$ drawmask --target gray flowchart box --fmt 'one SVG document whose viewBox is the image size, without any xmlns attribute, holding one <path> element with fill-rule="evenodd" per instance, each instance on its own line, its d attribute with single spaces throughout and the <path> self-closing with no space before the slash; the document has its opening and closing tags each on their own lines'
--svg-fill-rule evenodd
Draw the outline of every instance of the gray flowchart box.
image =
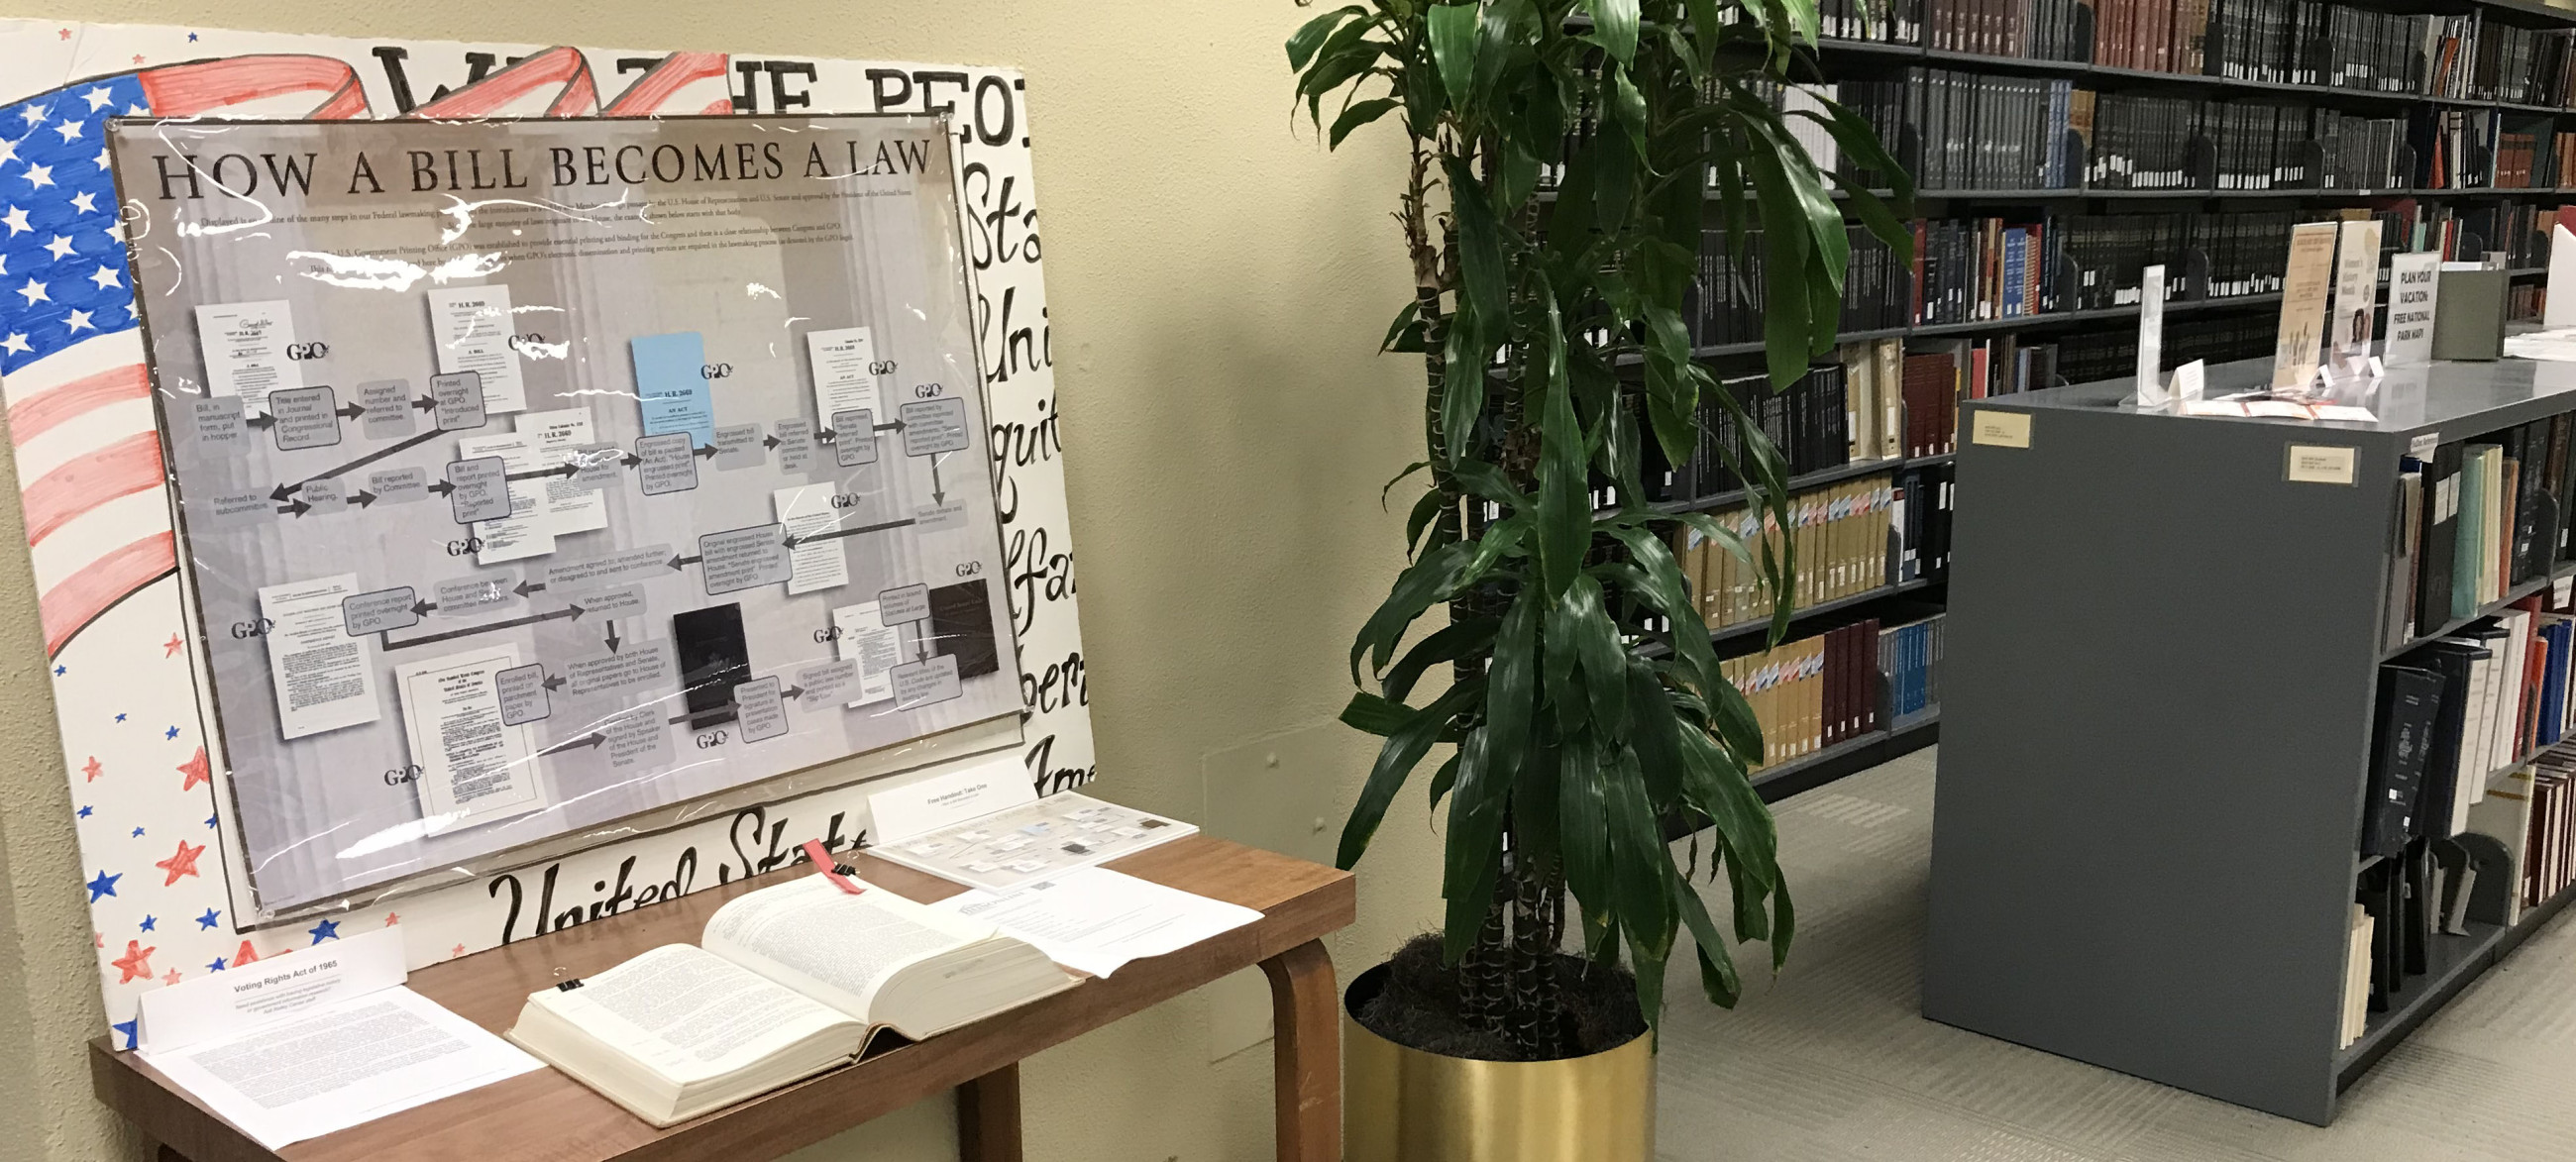
<svg viewBox="0 0 2576 1162">
<path fill-rule="evenodd" d="M 507 488 L 507 461 L 497 456 L 450 462 L 446 467 L 445 480 L 453 489 L 449 497 L 455 523 L 468 524 L 479 521 L 506 519 L 512 512 L 512 501 Z"/>
<path fill-rule="evenodd" d="M 965 529 L 968 525 L 969 518 L 967 504 L 959 499 L 943 504 L 925 505 L 915 510 L 914 526 L 918 532 L 924 533 Z"/>
<path fill-rule="evenodd" d="M 334 392 L 327 385 L 307 388 L 273 391 L 267 396 L 273 427 L 273 435 L 278 449 L 287 450 L 336 446 L 341 440 Z"/>
<path fill-rule="evenodd" d="M 368 490 L 376 495 L 380 503 L 393 504 L 411 503 L 425 499 L 429 495 L 426 469 L 416 467 L 376 471 L 369 476 Z"/>
<path fill-rule="evenodd" d="M 820 706 L 845 701 L 844 696 L 858 680 L 858 662 L 854 659 L 841 659 L 808 666 L 794 672 L 795 685 L 801 690 L 801 697 L 807 704 Z"/>
<path fill-rule="evenodd" d="M 878 596 L 881 623 L 885 625 L 900 625 L 927 619 L 930 612 L 927 585 L 912 585 L 882 591 Z"/>
<path fill-rule="evenodd" d="M 730 471 L 763 465 L 766 461 L 761 425 L 756 424 L 717 427 L 714 432 L 714 447 L 718 450 L 713 462 L 719 471 Z"/>
<path fill-rule="evenodd" d="M 666 576 L 676 555 L 668 544 L 656 544 L 594 557 L 549 562 L 546 566 L 546 583 L 550 591 L 561 592 L 568 590 Z"/>
<path fill-rule="evenodd" d="M 570 692 L 579 697 L 610 691 L 639 690 L 667 693 L 678 686 L 672 654 L 666 641 L 629 641 L 620 652 L 608 652 L 576 660 L 565 666 Z M 661 701 L 655 698 L 647 704 L 658 707 Z"/>
<path fill-rule="evenodd" d="M 831 422 L 833 432 L 836 463 L 842 467 L 855 467 L 873 463 L 878 459 L 873 414 L 864 408 L 834 412 Z"/>
<path fill-rule="evenodd" d="M 956 658 L 948 655 L 936 655 L 926 660 L 898 665 L 892 671 L 897 711 L 908 710 L 957 698 L 962 693 Z"/>
<path fill-rule="evenodd" d="M 345 483 L 335 478 L 320 478 L 304 482 L 298 496 L 309 508 L 312 515 L 331 516 L 346 511 L 349 501 Z"/>
<path fill-rule="evenodd" d="M 276 517 L 279 504 L 265 492 L 253 492 L 187 499 L 184 508 L 191 532 L 230 530 L 251 527 Z"/>
<path fill-rule="evenodd" d="M 357 386 L 357 401 L 364 409 L 361 416 L 363 437 L 372 441 L 412 436 L 415 430 L 413 399 L 409 381 L 396 379 L 363 382 Z"/>
<path fill-rule="evenodd" d="M 738 712 L 738 720 L 745 742 L 756 742 L 785 735 L 790 729 L 777 677 L 772 676 L 734 686 L 732 697 Z"/>
<path fill-rule="evenodd" d="M 618 485 L 626 456 L 624 449 L 612 444 L 586 446 L 569 450 L 565 457 L 576 471 L 563 483 L 568 487 L 583 491 L 593 491 Z"/>
<path fill-rule="evenodd" d="M 208 451 L 236 452 L 247 445 L 243 399 L 237 396 L 199 398 L 191 401 L 192 437 L 197 446 Z"/>
<path fill-rule="evenodd" d="M 801 418 L 778 420 L 772 427 L 772 436 L 777 442 L 778 467 L 783 474 L 798 475 L 812 470 L 814 456 L 814 426 L 812 421 Z"/>
<path fill-rule="evenodd" d="M 543 720 L 551 716 L 550 697 L 545 685 L 545 673 L 542 665 L 535 663 L 499 670 L 495 679 L 503 725 L 514 726 Z"/>
<path fill-rule="evenodd" d="M 347 633 L 354 637 L 411 627 L 421 620 L 415 608 L 417 597 L 413 587 L 405 586 L 349 596 L 343 602 L 344 625 Z"/>
<path fill-rule="evenodd" d="M 619 617 L 640 615 L 646 612 L 645 588 L 638 583 L 614 588 L 594 591 L 565 598 L 568 603 L 580 606 L 587 614 L 598 617 Z"/>
<path fill-rule="evenodd" d="M 953 397 L 904 403 L 899 409 L 906 456 L 917 457 L 964 450 L 970 446 L 966 406 L 963 400 Z"/>
<path fill-rule="evenodd" d="M 791 573 L 791 553 L 784 544 L 784 529 L 776 523 L 701 535 L 699 542 L 700 565 L 706 593 L 711 596 L 787 581 Z"/>
<path fill-rule="evenodd" d="M 478 372 L 456 372 L 431 376 L 431 396 L 434 402 L 439 429 L 445 431 L 477 429 L 484 426 L 487 421 L 483 391 Z"/>
<path fill-rule="evenodd" d="M 651 702 L 616 713 L 602 722 L 599 729 L 607 738 L 602 748 L 609 770 L 623 772 L 648 771 L 669 765 L 675 752 L 669 736 L 669 725 L 658 702 Z"/>
<path fill-rule="evenodd" d="M 638 468 L 642 492 L 647 495 L 660 495 L 693 490 L 699 486 L 693 447 L 687 432 L 675 432 L 639 438 L 635 445 L 635 453 L 641 462 Z"/>
<path fill-rule="evenodd" d="M 435 588 L 435 598 L 439 613 L 445 616 L 478 616 L 518 604 L 520 597 L 514 590 L 519 581 L 514 573 L 459 578 L 438 582 Z"/>
</svg>

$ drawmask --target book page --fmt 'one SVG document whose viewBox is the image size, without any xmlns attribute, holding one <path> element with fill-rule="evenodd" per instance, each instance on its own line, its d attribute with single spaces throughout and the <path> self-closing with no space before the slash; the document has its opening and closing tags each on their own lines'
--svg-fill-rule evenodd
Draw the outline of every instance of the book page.
<svg viewBox="0 0 2576 1162">
<path fill-rule="evenodd" d="M 682 1083 L 746 1067 L 845 1019 L 825 1007 L 703 949 L 678 944 L 658 947 L 610 970 L 587 978 L 579 989 L 539 995 L 560 1016 L 608 1044 L 627 1052 Z"/>
<path fill-rule="evenodd" d="M 747 895 L 726 905 L 711 918 L 704 935 L 705 948 L 863 1020 L 875 1021 L 868 1010 L 877 989 L 896 971 L 913 962 L 992 936 L 993 928 L 940 913 L 881 888 L 869 887 L 864 895 L 847 895 L 818 874 Z"/>
</svg>

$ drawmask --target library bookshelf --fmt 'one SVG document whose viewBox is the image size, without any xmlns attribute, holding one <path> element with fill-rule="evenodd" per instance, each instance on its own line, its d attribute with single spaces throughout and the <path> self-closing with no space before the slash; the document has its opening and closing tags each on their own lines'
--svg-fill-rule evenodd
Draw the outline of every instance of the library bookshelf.
<svg viewBox="0 0 2576 1162">
<path fill-rule="evenodd" d="M 2028 417 L 2028 446 L 1962 445 L 1923 999 L 1928 1018 L 2305 1122 L 2330 1123 L 2340 1094 L 2413 1029 L 2566 904 L 2565 893 L 2523 910 L 2517 923 L 2469 922 L 2466 935 L 2433 935 L 2427 973 L 2410 977 L 2349 1045 L 2342 1043 L 2349 923 L 2357 884 L 2380 664 L 2469 620 L 2430 626 L 2393 648 L 2385 630 L 2403 458 L 2425 448 L 2576 412 L 2576 365 L 2509 360 L 2394 370 L 2381 388 L 2375 425 L 2175 417 L 2123 409 L 2124 379 L 1972 403 L 1963 424 L 1995 411 Z M 2289 480 L 2293 449 L 2350 449 L 2350 483 Z M 2212 368 L 2211 395 L 2258 385 L 2270 370 L 2267 359 Z M 2506 590 L 2485 615 L 2547 583 L 2546 579 Z M 2555 578 L 2576 568 L 2550 552 Z"/>
</svg>

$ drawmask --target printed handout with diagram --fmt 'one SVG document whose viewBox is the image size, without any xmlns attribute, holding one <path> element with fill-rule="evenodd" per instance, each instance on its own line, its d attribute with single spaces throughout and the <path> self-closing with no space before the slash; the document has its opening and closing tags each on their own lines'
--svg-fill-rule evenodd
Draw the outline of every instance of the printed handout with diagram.
<svg viewBox="0 0 2576 1162">
<path fill-rule="evenodd" d="M 661 809 L 939 735 L 978 751 L 1016 744 L 1020 692 L 949 134 L 934 117 L 824 116 L 551 121 L 118 122 L 108 148 L 128 211 L 136 285 L 178 520 L 210 746 L 254 917 L 278 917 L 431 871 L 492 866 Z"/>
</svg>

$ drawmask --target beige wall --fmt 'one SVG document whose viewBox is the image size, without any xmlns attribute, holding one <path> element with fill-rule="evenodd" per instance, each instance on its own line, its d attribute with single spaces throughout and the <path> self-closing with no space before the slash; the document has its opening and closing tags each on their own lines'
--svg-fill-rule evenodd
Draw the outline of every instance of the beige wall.
<svg viewBox="0 0 2576 1162">
<path fill-rule="evenodd" d="M 1371 353 L 1407 282 L 1388 211 L 1401 170 L 1386 137 L 1333 157 L 1291 126 L 1282 39 L 1308 14 L 1288 1 L 998 0 L 624 0 L 620 2 L 303 0 L 65 0 L 53 5 L 0 0 L 0 14 L 333 33 L 882 58 L 1020 66 L 1027 78 L 1102 794 L 1149 808 L 1198 815 L 1206 756 L 1328 721 L 1349 693 L 1342 654 L 1400 560 L 1401 516 L 1379 511 L 1378 486 L 1420 446 L 1415 365 Z M 99 1029 L 92 952 L 26 558 L 0 550 L 0 984 L 0 1159 L 90 1160 L 141 1156 L 119 1124 L 90 1100 L 81 1043 Z M 1270 1156 L 1267 1048 L 1208 1063 L 1209 1000 L 1190 996 L 1033 1059 L 1023 1075 L 1033 1161 L 1209 1162 Z M 1349 973 L 1434 918 L 1437 859 L 1418 793 L 1387 824 L 1362 889 L 1363 921 L 1336 950 Z M 800 1162 L 954 1158 L 949 1103 L 943 1098 L 800 1154 Z M 1297 753 L 1347 801 L 1371 753 L 1363 740 L 1329 728 L 1299 734 Z M 20 535 L 14 495 L 0 504 L 0 542 Z"/>
</svg>

